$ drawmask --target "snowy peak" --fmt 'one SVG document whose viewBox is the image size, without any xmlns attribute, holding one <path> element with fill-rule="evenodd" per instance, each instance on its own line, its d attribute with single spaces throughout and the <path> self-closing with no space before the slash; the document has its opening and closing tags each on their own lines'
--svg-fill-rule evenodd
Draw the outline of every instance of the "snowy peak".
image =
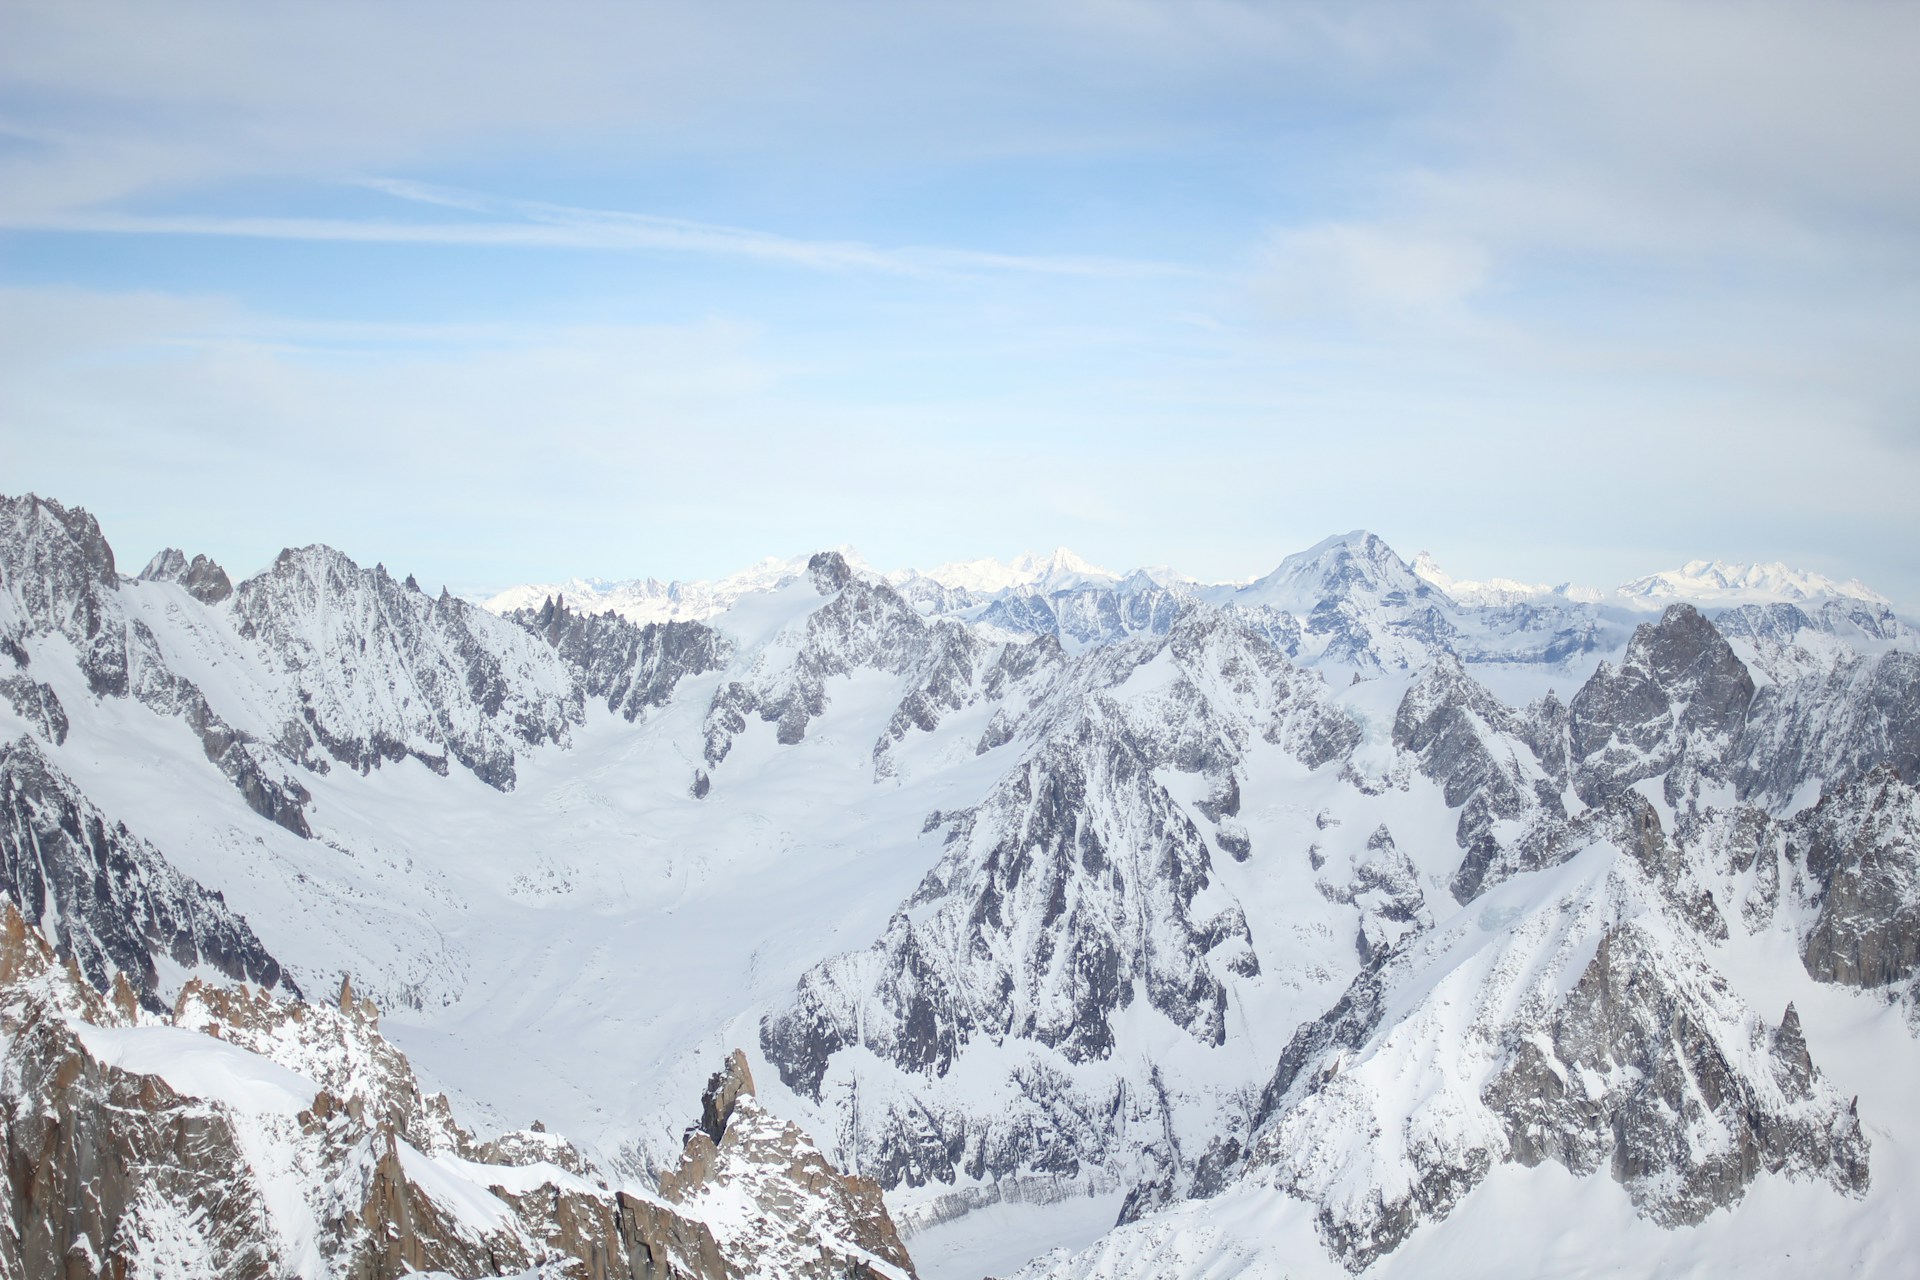
<svg viewBox="0 0 1920 1280">
<path fill-rule="evenodd" d="M 87 645 L 98 633 L 109 610 L 104 597 L 116 584 L 115 558 L 94 517 L 81 508 L 68 508 L 56 501 L 30 494 L 17 498 L 0 498 L 0 646 L 22 666 L 26 658 L 18 640 L 31 629 L 59 630 L 77 645 Z"/>
<path fill-rule="evenodd" d="M 1891 602 L 1856 579 L 1840 582 L 1813 572 L 1794 569 L 1782 563 L 1733 563 L 1716 560 L 1693 560 L 1676 570 L 1667 570 L 1630 581 L 1619 588 L 1620 594 L 1650 600 L 1684 599 L 1719 604 L 1795 602 L 1834 597 L 1854 598 L 1885 606 Z"/>
<path fill-rule="evenodd" d="M 1092 564 L 1062 545 L 1046 555 L 1023 554 L 1008 562 L 989 557 L 940 565 L 919 575 L 945 586 L 983 595 L 989 595 L 1021 588 L 1029 588 L 1045 593 L 1090 585 L 1110 586 L 1120 581 L 1120 576 Z"/>
<path fill-rule="evenodd" d="M 1235 593 L 1237 603 L 1268 605 L 1303 614 L 1328 601 L 1360 596 L 1388 599 L 1398 596 L 1409 602 L 1421 597 L 1444 597 L 1376 535 L 1361 529 L 1326 539 L 1304 551 L 1285 558 L 1275 570 Z"/>
</svg>

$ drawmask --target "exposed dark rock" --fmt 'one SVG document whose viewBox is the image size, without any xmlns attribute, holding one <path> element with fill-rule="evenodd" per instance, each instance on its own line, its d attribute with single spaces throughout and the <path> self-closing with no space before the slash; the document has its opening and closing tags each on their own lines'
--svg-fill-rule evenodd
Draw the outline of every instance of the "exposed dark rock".
<svg viewBox="0 0 1920 1280">
<path fill-rule="evenodd" d="M 4 698 L 18 715 L 47 739 L 56 745 L 64 744 L 70 726 L 63 707 L 53 689 L 24 675 L 14 675 L 0 678 L 0 698 Z"/>
<path fill-rule="evenodd" d="M 204 554 L 195 554 L 190 563 L 179 549 L 168 548 L 156 554 L 139 576 L 140 580 L 178 583 L 196 599 L 208 605 L 218 604 L 232 595 L 233 586 L 224 569 Z"/>
<path fill-rule="evenodd" d="M 582 714 L 581 694 L 551 649 L 515 625 L 447 594 L 431 598 L 394 581 L 383 568 L 364 569 L 329 547 L 284 550 L 270 569 L 238 585 L 231 608 L 241 637 L 256 642 L 288 673 L 299 692 L 298 720 L 287 735 L 308 735 L 336 760 L 363 772 L 411 756 L 444 773 L 449 757 L 497 789 L 510 790 L 516 780 L 516 749 L 563 741 Z"/>
<path fill-rule="evenodd" d="M 545 1132 L 524 1131 L 481 1143 L 454 1123 L 444 1097 L 423 1095 L 406 1061 L 377 1033 L 378 1012 L 343 985 L 339 1009 L 274 1000 L 262 992 L 189 986 L 168 1026 L 139 1011 L 123 987 L 111 1003 L 91 993 L 9 903 L 0 914 L 0 1150 L 9 1174 L 0 1273 L 23 1280 L 68 1280 L 75 1275 L 189 1275 L 229 1280 L 261 1280 L 310 1268 L 355 1280 L 389 1280 L 424 1271 L 468 1276 L 547 1275 L 575 1280 L 734 1280 L 763 1273 L 807 1280 L 910 1280 L 914 1271 L 874 1183 L 840 1174 L 799 1130 L 768 1115 L 753 1097 L 743 1057 L 729 1065 L 726 1105 L 707 1099 L 720 1139 L 696 1127 L 681 1169 L 664 1177 L 662 1199 L 611 1191 L 577 1151 Z M 94 1057 L 86 1037 L 97 1027 L 125 1036 L 203 1034 L 321 1082 L 311 1105 L 295 1117 L 263 1112 L 236 1126 L 228 1101 L 183 1095 L 159 1076 L 138 1074 Z M 279 1228 L 287 1213 L 311 1213 L 315 1236 L 290 1241 Z M 416 1171 L 437 1154 L 456 1158 L 429 1179 Z M 727 1201 L 723 1211 L 703 1221 L 702 1206 L 715 1195 Z"/>
<path fill-rule="evenodd" d="M 190 968 L 205 965 L 230 978 L 298 991 L 241 917 L 227 908 L 222 898 L 176 870 L 156 849 L 101 813 L 48 761 L 30 737 L 0 746 L 0 892 L 32 919 L 50 923 L 55 944 L 97 990 L 108 991 L 116 975 L 124 975 L 145 1007 L 161 1008 L 156 956 Z"/>
<path fill-rule="evenodd" d="M 1802 954 L 1809 974 L 1823 981 L 1873 988 L 1920 978 L 1920 790 L 1901 780 L 1893 766 L 1886 765 L 1826 797 L 1788 826 L 1789 855 L 1806 869 L 1817 913 L 1802 941 Z"/>
<path fill-rule="evenodd" d="M 114 556 L 94 518 L 82 508 L 66 508 L 61 503 L 29 494 L 19 498 L 0 497 L 0 589 L 13 595 L 21 617 L 29 628 L 65 634 L 83 654 L 99 631 L 109 609 L 107 601 L 117 584 Z"/>
<path fill-rule="evenodd" d="M 915 678 L 888 734 L 894 741 L 917 723 L 931 723 L 940 710 L 963 704 L 963 690 L 970 690 L 981 644 L 959 623 L 926 621 L 892 587 L 851 577 L 838 553 L 821 553 L 815 582 L 838 582 L 826 604 L 805 617 L 796 652 L 775 667 L 759 667 L 717 689 L 705 723 L 705 759 L 710 768 L 724 761 L 733 741 L 753 717 L 776 726 L 776 740 L 783 746 L 803 741 L 810 722 L 828 708 L 826 680 L 864 668 Z"/>
<path fill-rule="evenodd" d="M 1895 649 L 1874 658 L 1852 656 L 1789 683 L 1769 686 L 1757 694 L 1741 740 L 1733 778 L 1742 796 L 1770 803 L 1784 802 L 1809 781 L 1838 787 L 1886 763 L 1908 782 L 1920 781 L 1920 654 Z"/>
<path fill-rule="evenodd" d="M 1610 869 L 1602 879 L 1570 882 L 1574 896 L 1541 906 L 1526 921 L 1488 909 L 1478 924 L 1485 930 L 1525 929 L 1508 937 L 1512 964 L 1488 964 L 1475 987 L 1460 984 L 1445 940 L 1394 952 L 1362 973 L 1333 1011 L 1296 1031 L 1256 1115 L 1250 1163 L 1270 1170 L 1279 1185 L 1316 1203 L 1320 1232 L 1333 1254 L 1356 1273 L 1396 1247 L 1420 1224 L 1446 1215 L 1498 1163 L 1555 1160 L 1581 1176 L 1604 1171 L 1623 1184 L 1641 1213 L 1667 1226 L 1693 1223 L 1738 1200 L 1762 1170 L 1820 1179 L 1854 1196 L 1866 1189 L 1868 1146 L 1855 1111 L 1813 1068 L 1795 1013 L 1770 1030 L 1730 993 L 1680 919 L 1652 906 L 1664 894 L 1639 851 L 1590 865 Z M 1468 1066 L 1478 1054 L 1454 1050 L 1442 1073 L 1466 1072 L 1482 1104 L 1505 1126 L 1504 1140 L 1489 1142 L 1478 1122 L 1441 1120 L 1473 1102 L 1455 1098 L 1430 1121 L 1394 1121 L 1405 1101 L 1381 1094 L 1412 1073 L 1445 1092 L 1423 1063 L 1469 1028 L 1468 1038 L 1499 1037 L 1485 1069 Z M 1350 1130 L 1354 1114 L 1382 1117 L 1372 1134 Z"/>
<path fill-rule="evenodd" d="M 708 1219 L 715 1227 L 717 1249 L 730 1266 L 729 1274 L 774 1275 L 802 1280 L 887 1280 L 869 1258 L 910 1279 L 914 1267 L 885 1207 L 880 1187 L 870 1179 L 838 1172 L 798 1128 L 771 1115 L 758 1102 L 745 1054 L 737 1048 L 707 1086 L 700 1123 L 690 1128 L 679 1168 L 660 1177 L 661 1198 L 698 1216 L 709 1199 L 731 1206 L 742 1194 L 761 1211 L 752 1221 L 726 1210 Z"/>
<path fill-rule="evenodd" d="M 1659 777 L 1685 762 L 1710 770 L 1731 756 L 1756 693 L 1752 677 L 1710 621 L 1690 605 L 1676 604 L 1668 608 L 1658 624 L 1641 625 L 1634 633 L 1618 669 L 1604 663 L 1575 696 L 1569 708 L 1570 751 L 1574 790 L 1589 804 L 1601 803 L 1644 779 Z"/>
<path fill-rule="evenodd" d="M 1815 1071 L 1791 1005 L 1780 1027 L 1745 1044 L 1728 1043 L 1713 1011 L 1669 971 L 1671 962 L 1644 932 L 1630 926 L 1610 931 L 1550 1029 L 1551 1060 L 1536 1040 L 1515 1038 L 1508 1071 L 1487 1090 L 1485 1101 L 1508 1120 L 1510 1157 L 1530 1166 L 1550 1158 L 1583 1175 L 1605 1169 L 1626 1187 L 1637 1208 L 1665 1226 L 1691 1224 L 1738 1200 L 1760 1170 L 1826 1177 L 1842 1190 L 1862 1194 L 1868 1183 L 1868 1145 L 1855 1115 L 1830 1094 L 1814 1096 Z M 1618 1082 L 1597 1092 L 1590 1081 Z"/>
<path fill-rule="evenodd" d="M 570 611 L 563 598 L 550 597 L 539 610 L 520 610 L 509 617 L 554 647 L 575 673 L 582 691 L 588 699 L 603 700 L 608 709 L 633 722 L 648 710 L 665 706 L 682 679 L 720 669 L 732 655 L 732 644 L 723 635 L 702 623 L 683 621 L 637 625 L 609 611 L 590 616 Z"/>
<path fill-rule="evenodd" d="M 809 560 L 807 571 L 812 582 L 821 595 L 830 595 L 843 589 L 853 579 L 853 573 L 842 554 L 836 551 L 816 552 Z"/>
</svg>

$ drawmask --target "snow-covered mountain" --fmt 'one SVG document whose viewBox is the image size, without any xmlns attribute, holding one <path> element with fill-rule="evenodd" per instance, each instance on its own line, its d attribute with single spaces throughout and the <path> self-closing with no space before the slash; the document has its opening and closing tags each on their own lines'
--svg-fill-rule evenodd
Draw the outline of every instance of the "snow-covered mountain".
<svg viewBox="0 0 1920 1280">
<path fill-rule="evenodd" d="M 906 576 L 921 576 L 947 587 L 962 590 L 978 596 L 990 595 L 1018 588 L 1032 588 L 1044 594 L 1089 585 L 1112 585 L 1120 581 L 1120 576 L 1093 565 L 1065 547 L 1059 547 L 1047 555 L 1028 553 L 1020 555 L 1010 562 L 986 558 L 944 564 L 918 574 L 908 570 Z"/>
<path fill-rule="evenodd" d="M 1657 601 L 1685 600 L 1717 604 L 1799 603 L 1824 598 L 1859 600 L 1873 605 L 1887 605 L 1891 602 L 1855 579 L 1843 582 L 1778 563 L 1729 563 L 1716 560 L 1693 560 L 1678 569 L 1648 575 L 1622 585 L 1619 590 L 1623 595 Z"/>
<path fill-rule="evenodd" d="M 196 991 L 276 986 L 281 1002 L 351 984 L 386 1010 L 382 1031 L 468 1132 L 555 1125 L 618 1195 L 713 1216 L 745 1195 L 792 1199 L 750 1169 L 724 1176 L 685 1131 L 684 1106 L 737 1044 L 760 1085 L 738 1141 L 805 1182 L 830 1163 L 877 1185 L 923 1276 L 1534 1275 L 1685 1266 L 1723 1254 L 1758 1274 L 1794 1275 L 1792 1222 L 1818 1222 L 1833 1266 L 1870 1269 L 1920 1248 L 1905 1208 L 1920 1185 L 1920 648 L 1892 607 L 1861 595 L 1664 602 L 1529 591 L 1460 592 L 1365 532 L 1329 539 L 1252 583 L 1203 586 L 1169 573 L 1106 574 L 1069 557 L 889 576 L 833 550 L 782 563 L 672 614 L 621 611 L 593 593 L 544 588 L 487 610 L 310 546 L 242 578 L 171 549 L 128 579 L 89 515 L 34 497 L 0 500 L 0 794 L 14 816 L 0 888 L 94 990 L 126 989 L 136 1022 Z M 753 1118 L 762 1104 L 816 1136 L 815 1154 Z M 844 1239 L 865 1209 L 810 1207 Z"/>
</svg>

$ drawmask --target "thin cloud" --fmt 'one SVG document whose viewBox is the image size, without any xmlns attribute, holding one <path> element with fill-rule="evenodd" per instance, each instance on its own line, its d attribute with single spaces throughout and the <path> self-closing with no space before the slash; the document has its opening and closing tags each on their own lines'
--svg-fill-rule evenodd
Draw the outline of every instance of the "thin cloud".
<svg viewBox="0 0 1920 1280">
<path fill-rule="evenodd" d="M 1173 264 L 1115 259 L 1024 255 L 939 247 L 882 248 L 858 242 L 798 239 L 760 230 L 625 211 L 596 209 L 512 199 L 400 179 L 365 179 L 358 184 L 405 201 L 485 215 L 492 220 L 468 222 L 417 222 L 371 219 L 137 213 L 102 210 L 69 210 L 39 214 L 0 215 L 0 225 L 11 230 L 98 234 L 159 235 L 453 246 L 673 252 L 727 256 L 829 270 L 865 270 L 913 276 L 999 272 L 1112 278 L 1189 273 Z"/>
</svg>

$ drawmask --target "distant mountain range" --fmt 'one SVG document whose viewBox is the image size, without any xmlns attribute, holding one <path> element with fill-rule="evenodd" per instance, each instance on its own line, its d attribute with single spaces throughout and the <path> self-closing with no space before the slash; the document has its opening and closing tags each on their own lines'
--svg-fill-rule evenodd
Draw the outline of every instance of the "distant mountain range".
<svg viewBox="0 0 1920 1280">
<path fill-rule="evenodd" d="M 1711 1262 L 1755 1276 L 1902 1272 L 1920 1239 L 1920 630 L 1867 588 L 1778 567 L 1696 563 L 1606 592 L 1456 580 L 1362 531 L 1327 539 L 1249 583 L 1203 584 L 1162 569 L 1107 573 L 1066 552 L 883 574 L 844 549 L 770 561 L 714 583 L 576 581 L 514 588 L 481 606 L 313 545 L 246 576 L 173 548 L 128 576 L 89 513 L 29 495 L 0 507 L 0 1021 L 0 1133 L 15 1175 L 0 1275 L 172 1264 L 184 1275 L 522 1274 L 1137 1277 L 1660 1274 Z M 117 1153 L 92 1199 L 79 1196 L 94 1148 Z"/>
<path fill-rule="evenodd" d="M 1476 581 L 1454 579 L 1425 551 L 1408 564 L 1392 559 L 1455 603 L 1471 607 L 1561 599 L 1584 604 L 1626 602 L 1652 607 L 1676 599 L 1708 604 L 1793 603 L 1841 598 L 1890 607 L 1892 602 L 1855 579 L 1844 582 L 1777 563 L 1743 564 L 1701 560 L 1632 580 L 1609 592 L 1587 586 L 1528 584 L 1505 578 Z M 1248 586 L 1243 583 L 1206 584 L 1164 566 L 1118 573 L 1093 565 L 1064 546 L 1045 555 L 1026 553 L 1009 561 L 986 558 L 944 564 L 925 571 L 909 569 L 881 573 L 849 547 L 837 549 L 850 564 L 913 596 L 977 605 L 1008 594 L 1039 594 L 1086 589 L 1124 590 L 1127 583 L 1148 584 L 1215 599 Z M 768 560 L 715 581 L 665 582 L 653 578 L 617 580 L 573 578 L 564 582 L 523 584 L 471 598 L 497 613 L 536 607 L 548 596 L 564 596 L 576 608 L 609 609 L 633 622 L 696 620 L 721 612 L 742 595 L 790 581 L 803 574 L 808 556 Z M 1271 592 L 1322 560 L 1335 546 L 1386 546 L 1364 530 L 1322 541 L 1255 583 Z M 1310 588 L 1294 597 L 1296 604 L 1313 594 Z"/>
</svg>

